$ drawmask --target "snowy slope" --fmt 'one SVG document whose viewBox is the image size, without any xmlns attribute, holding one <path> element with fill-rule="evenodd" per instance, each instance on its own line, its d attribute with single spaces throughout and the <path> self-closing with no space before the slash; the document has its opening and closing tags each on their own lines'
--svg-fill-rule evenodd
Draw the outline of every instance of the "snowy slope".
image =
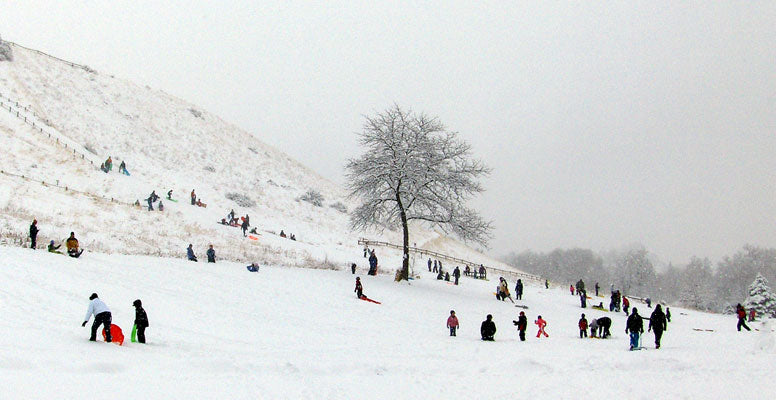
<svg viewBox="0 0 776 400">
<path fill-rule="evenodd" d="M 32 218 L 38 218 L 42 230 L 39 243 L 60 240 L 74 230 L 86 249 L 109 253 L 139 254 L 181 257 L 190 242 L 200 256 L 211 243 L 221 258 L 314 267 L 339 267 L 366 260 L 353 258 L 359 236 L 400 243 L 399 232 L 351 232 L 347 214 L 330 207 L 339 202 L 352 209 L 342 189 L 260 140 L 261 130 L 252 135 L 191 104 L 160 91 L 75 66 L 14 45 L 14 62 L 0 62 L 0 95 L 21 104 L 10 112 L 0 110 L 0 143 L 7 152 L 0 160 L 0 170 L 34 179 L 31 181 L 0 175 L 0 213 L 6 217 L 0 227 L 0 240 L 21 242 Z M 239 215 L 249 214 L 260 234 L 258 242 L 244 239 L 238 229 L 216 224 L 232 209 Z M 127 205 L 139 199 L 142 204 L 153 189 L 162 197 L 171 188 L 178 203 L 165 201 L 166 212 L 150 214 Z M 501 268 L 510 268 L 457 242 L 445 239 L 444 250 L 466 255 L 471 261 Z M 412 241 L 431 250 L 442 250 L 433 243 L 444 236 L 417 226 Z M 400 266 L 401 256 L 395 250 L 377 250 L 386 273 Z M 310 189 L 320 192 L 325 200 L 321 208 L 298 199 Z M 226 197 L 231 193 L 246 196 L 256 205 L 244 208 Z M 110 155 L 114 159 L 114 172 L 105 175 L 96 166 Z M 192 188 L 209 207 L 200 208 L 187 205 Z M 17 111 L 34 119 L 42 133 L 14 116 Z M 298 242 L 281 239 L 276 235 L 280 230 L 297 235 Z M 132 175 L 128 177 L 117 173 L 118 165 L 124 159 Z M 40 181 L 62 185 L 62 189 L 40 185 Z M 73 193 L 73 189 L 95 195 L 98 199 Z"/>
<path fill-rule="evenodd" d="M 0 383 L 5 388 L 0 397 L 9 399 L 46 398 L 68 399 L 106 397 L 117 399 L 146 398 L 246 399 L 265 398 L 300 399 L 575 398 L 770 399 L 774 392 L 774 332 L 735 332 L 735 318 L 672 308 L 673 317 L 660 350 L 652 350 L 650 333 L 643 340 L 648 350 L 630 353 L 624 331 L 625 315 L 584 310 L 564 288 L 546 290 L 528 285 L 524 298 L 530 322 L 540 313 L 548 322 L 549 338 L 538 340 L 531 324 L 527 342 L 519 342 L 512 322 L 520 309 L 494 299 L 491 282 L 462 279 L 460 287 L 434 280 L 426 273 L 409 284 L 396 284 L 387 276 L 363 277 L 365 294 L 384 303 L 379 305 L 358 300 L 353 293 L 354 276 L 344 271 L 265 267 L 258 273 L 248 273 L 242 264 L 223 262 L 215 264 L 193 263 L 177 259 L 91 253 L 79 260 L 29 249 L 0 247 L 0 281 L 5 282 L 0 289 Z M 147 345 L 128 343 L 121 347 L 101 342 L 88 343 L 88 329 L 80 326 L 91 293 L 96 291 L 112 310 L 114 320 L 128 336 L 134 316 L 132 301 L 140 297 L 150 318 Z M 591 317 L 608 315 L 614 320 L 611 340 L 579 339 L 576 325 L 581 310 Z M 479 324 L 491 312 L 498 327 L 495 343 L 479 341 Z M 450 309 L 456 310 L 462 325 L 458 337 L 450 338 L 444 324 Z M 635 304 L 645 314 L 644 304 Z M 692 328 L 716 330 L 698 332 Z"/>
</svg>

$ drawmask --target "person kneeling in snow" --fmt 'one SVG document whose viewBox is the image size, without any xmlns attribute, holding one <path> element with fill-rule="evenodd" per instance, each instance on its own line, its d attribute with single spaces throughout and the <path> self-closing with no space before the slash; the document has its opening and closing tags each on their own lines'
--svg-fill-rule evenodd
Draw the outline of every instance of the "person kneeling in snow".
<svg viewBox="0 0 776 400">
<path fill-rule="evenodd" d="M 485 321 L 482 322 L 481 327 L 481 336 L 483 341 L 494 341 L 494 336 L 497 330 L 495 324 L 492 319 L 493 318 L 491 314 L 488 314 Z"/>
<path fill-rule="evenodd" d="M 190 243 L 187 249 L 187 257 L 189 261 L 193 261 L 196 262 L 198 261 L 197 258 L 194 253 L 192 245 Z"/>
<path fill-rule="evenodd" d="M 104 325 L 105 335 L 105 342 L 112 342 L 111 331 L 110 333 L 111 328 L 112 318 L 111 313 L 107 306 L 98 297 L 97 293 L 92 293 L 90 297 L 89 296 L 90 301 L 84 322 L 82 323 L 82 327 L 85 327 L 93 313 L 94 315 L 94 321 L 91 330 L 90 341 L 96 341 L 96 336 L 97 330 L 100 325 Z"/>
</svg>

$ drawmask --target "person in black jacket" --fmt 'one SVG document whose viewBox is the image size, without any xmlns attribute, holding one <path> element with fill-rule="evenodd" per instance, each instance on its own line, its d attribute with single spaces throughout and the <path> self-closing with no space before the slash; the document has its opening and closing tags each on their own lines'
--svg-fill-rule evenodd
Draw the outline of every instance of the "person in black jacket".
<svg viewBox="0 0 776 400">
<path fill-rule="evenodd" d="M 213 248 L 213 244 L 209 245 L 209 248 L 206 253 L 207 257 L 207 262 L 210 263 L 215 263 L 215 252 Z"/>
<path fill-rule="evenodd" d="M 642 332 L 643 334 L 643 322 L 642 318 L 638 313 L 636 308 L 634 307 L 631 314 L 627 319 L 625 332 L 628 333 L 630 332 L 630 349 L 633 350 L 639 347 L 639 339 Z"/>
<path fill-rule="evenodd" d="M 482 340 L 487 341 L 494 341 L 494 336 L 496 332 L 496 328 L 495 324 L 492 320 L 492 315 L 488 314 L 485 321 L 482 322 L 481 327 L 481 332 Z"/>
<path fill-rule="evenodd" d="M 598 337 L 602 338 L 606 338 L 611 335 L 610 331 L 611 323 L 611 319 L 608 317 L 601 317 L 596 320 L 596 324 L 598 328 Z"/>
<path fill-rule="evenodd" d="M 32 249 L 36 249 L 36 245 L 37 235 L 39 231 L 37 227 L 37 221 L 38 220 L 34 219 L 31 224 L 29 230 L 29 236 L 31 240 L 31 247 Z"/>
<path fill-rule="evenodd" d="M 525 341 L 525 334 L 527 327 L 527 318 L 524 312 L 522 310 L 517 321 L 513 320 L 513 324 L 517 326 L 519 332 L 519 336 L 521 341 Z"/>
<path fill-rule="evenodd" d="M 648 331 L 654 330 L 656 350 L 660 348 L 660 342 L 663 332 L 663 331 L 667 330 L 667 323 L 665 314 L 663 312 L 660 304 L 658 304 L 653 312 L 650 317 L 650 322 L 649 326 Z"/>
<path fill-rule="evenodd" d="M 453 272 L 453 275 L 455 279 L 455 285 L 458 285 L 459 280 L 460 276 L 460 270 L 458 266 L 457 265 Z"/>
<path fill-rule="evenodd" d="M 515 288 L 515 293 L 517 301 L 522 299 L 523 289 L 523 284 L 521 280 L 522 279 L 518 279 Z"/>
<path fill-rule="evenodd" d="M 243 232 L 244 237 L 247 237 L 246 232 L 250 226 L 249 221 L 249 217 L 246 213 L 245 219 L 244 217 L 243 221 L 241 225 L 241 228 Z"/>
<path fill-rule="evenodd" d="M 141 300 L 138 299 L 133 302 L 133 306 L 135 307 L 135 312 L 136 314 L 134 323 L 136 328 L 137 340 L 140 343 L 146 343 L 145 336 L 145 330 L 149 325 L 148 318 L 146 313 L 142 306 Z"/>
</svg>

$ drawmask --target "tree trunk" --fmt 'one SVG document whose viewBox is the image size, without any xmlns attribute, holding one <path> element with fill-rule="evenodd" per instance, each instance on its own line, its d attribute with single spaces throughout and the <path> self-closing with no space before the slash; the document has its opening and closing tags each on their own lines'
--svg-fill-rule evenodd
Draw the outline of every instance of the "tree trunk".
<svg viewBox="0 0 776 400">
<path fill-rule="evenodd" d="M 403 232 L 403 255 L 402 268 L 400 278 L 404 280 L 408 280 L 409 272 L 409 231 L 407 218 L 406 213 L 401 200 L 399 193 L 397 191 L 397 197 L 398 207 L 400 211 L 400 216 L 402 224 Z"/>
</svg>

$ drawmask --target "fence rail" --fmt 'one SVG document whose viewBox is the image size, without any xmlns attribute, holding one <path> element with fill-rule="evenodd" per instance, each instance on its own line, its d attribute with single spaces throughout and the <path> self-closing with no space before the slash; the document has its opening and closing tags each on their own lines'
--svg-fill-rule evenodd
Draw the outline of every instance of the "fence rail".
<svg viewBox="0 0 776 400">
<path fill-rule="evenodd" d="M 0 174 L 21 179 L 32 182 L 38 182 L 45 186 L 49 186 L 59 188 L 69 192 L 77 193 L 94 199 L 106 201 L 111 203 L 131 206 L 135 207 L 135 204 L 118 200 L 112 197 L 110 198 L 85 191 L 77 190 L 65 185 L 61 185 L 58 180 L 54 183 L 43 180 L 33 178 L 25 175 L 9 172 L 4 170 L 0 170 Z"/>
<path fill-rule="evenodd" d="M 427 256 L 466 266 L 479 268 L 482 264 L 441 253 L 436 251 L 410 246 L 409 252 L 421 255 L 422 257 Z M 509 276 L 522 279 L 531 280 L 540 283 L 544 283 L 544 279 L 538 276 L 521 272 L 507 270 L 491 267 L 485 267 L 489 275 L 495 272 L 502 276 Z M 387 242 L 365 239 L 367 238 L 359 238 L 358 243 L 360 245 L 386 247 L 401 250 L 403 250 L 403 246 Z"/>
<path fill-rule="evenodd" d="M 38 54 L 46 56 L 64 63 L 72 67 L 79 68 L 83 69 L 88 72 L 94 72 L 94 70 L 85 65 L 82 65 L 71 62 L 52 55 L 39 50 L 33 49 L 23 46 L 11 41 L 4 40 L 1 42 L 30 51 L 34 52 Z"/>
</svg>

